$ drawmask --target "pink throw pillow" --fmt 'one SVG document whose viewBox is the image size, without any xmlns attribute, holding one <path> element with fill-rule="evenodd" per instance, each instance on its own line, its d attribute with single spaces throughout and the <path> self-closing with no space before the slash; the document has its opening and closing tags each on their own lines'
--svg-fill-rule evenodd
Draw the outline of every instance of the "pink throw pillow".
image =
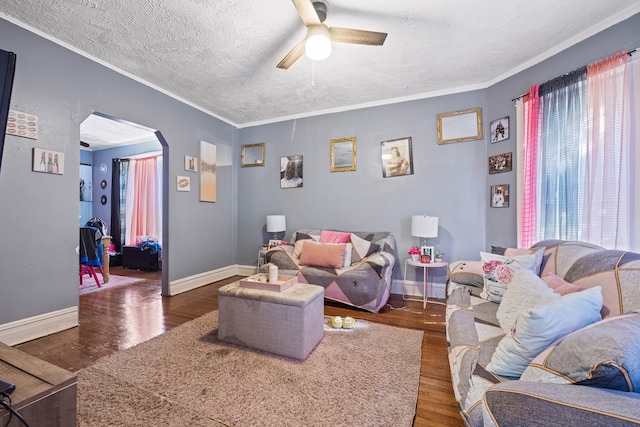
<svg viewBox="0 0 640 427">
<path fill-rule="evenodd" d="M 561 295 L 566 295 L 571 293 L 578 292 L 585 290 L 586 288 L 578 286 L 566 281 L 553 273 L 548 273 L 542 276 L 542 280 L 552 289 L 557 293 Z"/>
<path fill-rule="evenodd" d="M 349 243 L 351 234 L 342 232 L 334 231 L 322 230 L 319 240 L 320 243 Z"/>
<path fill-rule="evenodd" d="M 305 266 L 327 267 L 330 268 L 338 269 L 342 268 L 346 245 L 345 243 L 320 243 L 309 240 L 304 243 L 301 254 L 299 264 Z"/>
</svg>

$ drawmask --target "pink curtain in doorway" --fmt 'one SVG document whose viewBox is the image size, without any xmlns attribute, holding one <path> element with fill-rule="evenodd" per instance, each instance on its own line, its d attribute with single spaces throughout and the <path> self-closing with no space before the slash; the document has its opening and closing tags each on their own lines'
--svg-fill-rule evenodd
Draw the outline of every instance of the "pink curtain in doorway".
<svg viewBox="0 0 640 427">
<path fill-rule="evenodd" d="M 159 191 L 157 174 L 158 166 L 158 157 L 152 157 L 132 160 L 133 166 L 132 182 L 129 182 L 135 196 L 131 210 L 131 218 L 130 225 L 127 229 L 127 245 L 136 246 L 136 236 L 147 236 L 156 237 L 160 236 L 160 231 L 159 210 L 161 207 L 158 197 Z"/>
</svg>

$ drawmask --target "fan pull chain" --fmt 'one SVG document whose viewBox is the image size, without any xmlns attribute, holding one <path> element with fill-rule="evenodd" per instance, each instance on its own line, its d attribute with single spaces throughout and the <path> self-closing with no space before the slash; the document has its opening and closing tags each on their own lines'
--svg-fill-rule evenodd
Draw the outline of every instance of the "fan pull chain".
<svg viewBox="0 0 640 427">
<path fill-rule="evenodd" d="M 312 60 L 312 81 L 311 83 L 312 89 L 315 89 L 315 60 Z"/>
</svg>

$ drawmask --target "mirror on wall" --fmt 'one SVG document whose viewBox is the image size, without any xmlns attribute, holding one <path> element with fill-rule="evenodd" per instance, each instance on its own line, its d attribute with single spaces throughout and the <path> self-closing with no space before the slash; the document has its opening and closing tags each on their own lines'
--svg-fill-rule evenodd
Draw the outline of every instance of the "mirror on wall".
<svg viewBox="0 0 640 427">
<path fill-rule="evenodd" d="M 257 144 L 252 144 L 242 145 L 241 162 L 241 167 L 265 166 L 265 157 L 266 143 L 259 143 Z"/>
</svg>

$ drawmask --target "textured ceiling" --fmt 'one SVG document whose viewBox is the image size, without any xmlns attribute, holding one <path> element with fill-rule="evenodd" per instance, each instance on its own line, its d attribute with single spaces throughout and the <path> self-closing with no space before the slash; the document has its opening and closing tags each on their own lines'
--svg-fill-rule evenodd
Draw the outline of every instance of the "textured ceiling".
<svg viewBox="0 0 640 427">
<path fill-rule="evenodd" d="M 278 62 L 307 33 L 291 0 L 228 0 L 10 0 L 0 4 L 0 16 L 97 60 L 239 127 L 353 108 L 483 88 L 538 62 L 640 11 L 639 0 L 539 0 L 535 2 L 504 0 L 479 1 L 473 0 L 326 0 L 328 10 L 327 25 L 362 29 L 389 33 L 382 47 L 334 44 L 332 56 L 315 64 L 304 56 L 288 70 L 275 69 Z"/>
</svg>

